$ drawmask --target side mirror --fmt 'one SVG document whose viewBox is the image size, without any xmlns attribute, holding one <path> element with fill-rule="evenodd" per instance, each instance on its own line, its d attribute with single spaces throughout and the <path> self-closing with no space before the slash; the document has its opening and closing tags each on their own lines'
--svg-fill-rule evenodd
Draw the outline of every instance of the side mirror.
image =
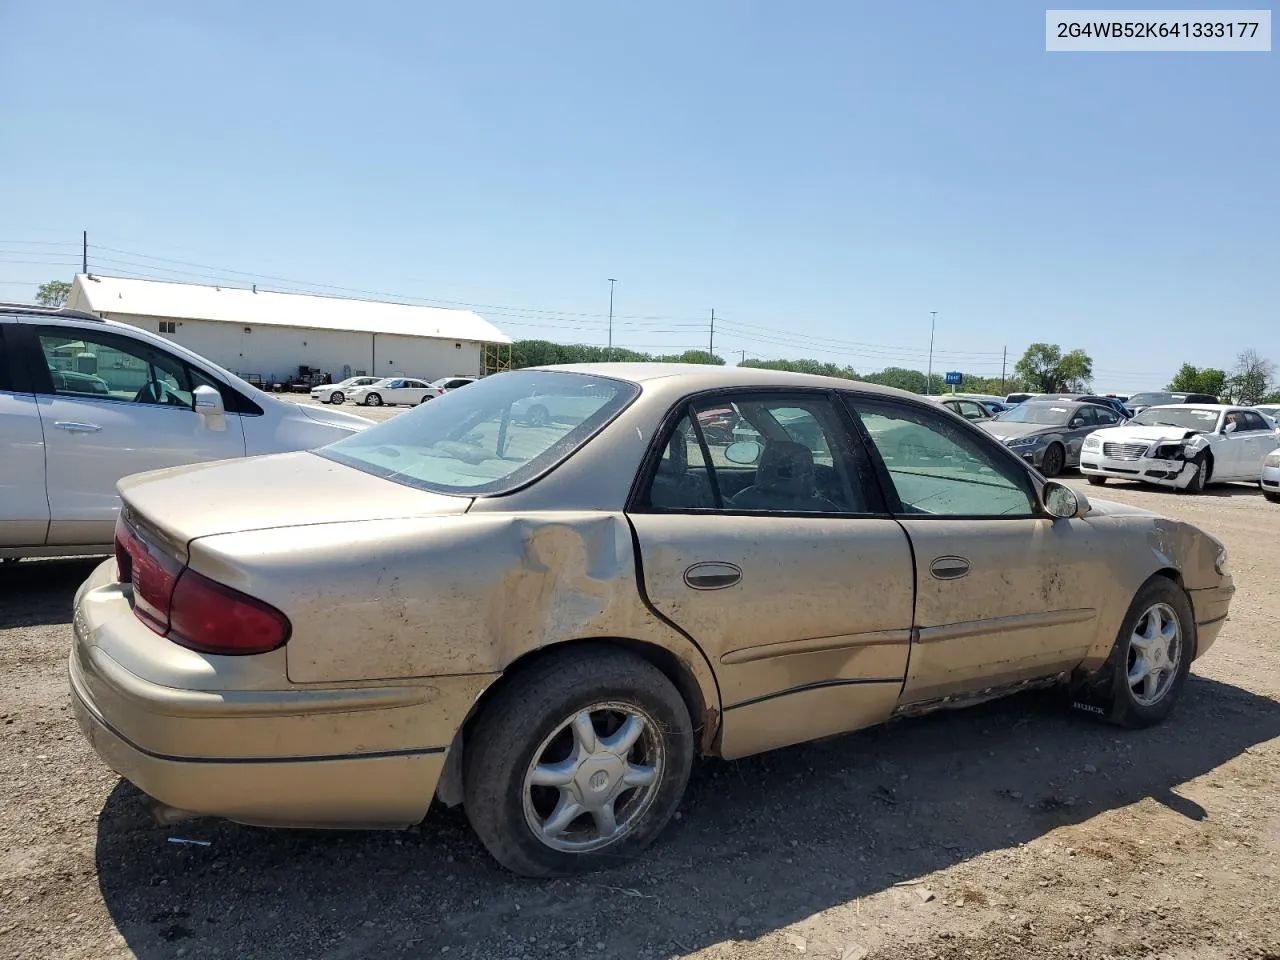
<svg viewBox="0 0 1280 960">
<path fill-rule="evenodd" d="M 754 441 L 744 440 L 729 444 L 724 451 L 724 458 L 731 463 L 742 465 L 747 465 L 756 463 L 762 451 L 762 445 Z"/>
<path fill-rule="evenodd" d="M 226 429 L 225 412 L 225 407 L 220 393 L 215 389 L 207 385 L 199 385 L 193 392 L 193 405 L 195 412 L 203 418 L 207 427 L 212 430 L 219 431 Z"/>
<path fill-rule="evenodd" d="M 1041 496 L 1043 505 L 1047 513 L 1056 519 L 1073 519 L 1085 517 L 1090 511 L 1091 507 L 1085 495 L 1058 481 L 1050 480 L 1042 487 Z"/>
</svg>

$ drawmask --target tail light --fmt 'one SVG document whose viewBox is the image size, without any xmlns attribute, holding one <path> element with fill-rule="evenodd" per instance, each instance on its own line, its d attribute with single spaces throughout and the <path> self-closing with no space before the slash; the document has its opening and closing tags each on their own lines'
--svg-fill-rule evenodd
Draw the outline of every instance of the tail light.
<svg viewBox="0 0 1280 960">
<path fill-rule="evenodd" d="M 288 641 L 292 626 L 284 614 L 264 602 L 212 580 L 188 568 L 127 519 L 123 510 L 114 537 L 119 582 L 133 584 L 134 614 L 154 632 L 192 650 L 219 655 L 252 655 L 276 650 Z"/>
</svg>

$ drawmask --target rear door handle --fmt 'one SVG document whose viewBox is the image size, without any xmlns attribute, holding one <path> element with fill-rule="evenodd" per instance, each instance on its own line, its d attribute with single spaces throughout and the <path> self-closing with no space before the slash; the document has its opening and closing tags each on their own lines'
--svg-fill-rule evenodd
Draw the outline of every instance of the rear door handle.
<svg viewBox="0 0 1280 960">
<path fill-rule="evenodd" d="M 966 576 L 970 569 L 970 562 L 964 558 L 952 556 L 938 557 L 930 564 L 930 573 L 937 580 L 955 580 Z"/>
<path fill-rule="evenodd" d="M 684 574 L 685 583 L 694 590 L 713 590 L 726 588 L 736 584 L 742 579 L 742 570 L 734 564 L 723 562 L 700 562 L 689 567 Z"/>
<path fill-rule="evenodd" d="M 99 425 L 90 423 L 69 421 L 55 421 L 54 426 L 65 431 L 72 433 L 91 433 L 100 431 L 103 428 Z"/>
</svg>

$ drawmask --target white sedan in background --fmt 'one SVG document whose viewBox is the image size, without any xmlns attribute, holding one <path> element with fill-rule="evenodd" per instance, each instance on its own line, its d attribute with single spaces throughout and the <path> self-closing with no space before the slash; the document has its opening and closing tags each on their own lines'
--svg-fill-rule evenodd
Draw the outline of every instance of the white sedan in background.
<svg viewBox="0 0 1280 960">
<path fill-rule="evenodd" d="M 370 385 L 379 382 L 380 378 L 367 376 L 350 377 L 336 384 L 324 384 L 312 388 L 310 392 L 311 399 L 324 403 L 342 404 L 345 399 L 345 393 L 355 388 Z"/>
<path fill-rule="evenodd" d="M 476 381 L 477 377 L 444 377 L 431 382 L 430 386 L 435 391 L 437 396 L 442 396 L 451 391 L 468 385 Z"/>
<path fill-rule="evenodd" d="M 346 399 L 351 402 L 369 406 L 416 405 L 439 395 L 431 384 L 423 380 L 400 377 L 380 379 L 372 384 L 344 391 Z"/>
<path fill-rule="evenodd" d="M 1264 461 L 1262 475 L 1260 481 L 1260 487 L 1266 499 L 1272 502 L 1280 502 L 1280 445 L 1274 450 L 1268 454 Z"/>
<path fill-rule="evenodd" d="M 1109 478 L 1126 479 L 1201 493 L 1207 483 L 1217 481 L 1245 481 L 1257 484 L 1262 477 L 1264 461 L 1280 442 L 1280 432 L 1264 416 L 1249 408 L 1208 404 L 1147 407 L 1125 425 L 1096 431 L 1087 437 L 1082 448 L 1080 469 L 1091 484 L 1102 485 Z"/>
</svg>

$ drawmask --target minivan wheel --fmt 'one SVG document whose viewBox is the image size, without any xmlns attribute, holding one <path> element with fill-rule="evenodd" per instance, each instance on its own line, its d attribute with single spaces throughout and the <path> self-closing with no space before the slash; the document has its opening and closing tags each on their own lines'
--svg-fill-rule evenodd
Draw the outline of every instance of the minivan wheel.
<svg viewBox="0 0 1280 960">
<path fill-rule="evenodd" d="M 553 655 L 515 677 L 487 706 L 467 739 L 464 757 L 464 810 L 473 828 L 494 859 L 510 870 L 529 877 L 565 876 L 606 868 L 630 861 L 654 840 L 674 814 L 686 786 L 695 750 L 690 715 L 678 691 L 663 673 L 643 659 L 615 648 L 599 647 Z"/>
<path fill-rule="evenodd" d="M 381 395 L 377 393 L 369 393 L 364 402 L 367 406 L 381 406 L 383 402 Z"/>
<path fill-rule="evenodd" d="M 1113 722 L 1126 727 L 1145 727 L 1161 721 L 1170 713 L 1186 680 L 1195 651 L 1196 639 L 1194 616 L 1186 594 L 1174 581 L 1158 576 L 1148 581 L 1137 593 L 1127 613 L 1106 668 L 1112 672 L 1110 688 L 1111 706 L 1108 717 Z"/>
</svg>

